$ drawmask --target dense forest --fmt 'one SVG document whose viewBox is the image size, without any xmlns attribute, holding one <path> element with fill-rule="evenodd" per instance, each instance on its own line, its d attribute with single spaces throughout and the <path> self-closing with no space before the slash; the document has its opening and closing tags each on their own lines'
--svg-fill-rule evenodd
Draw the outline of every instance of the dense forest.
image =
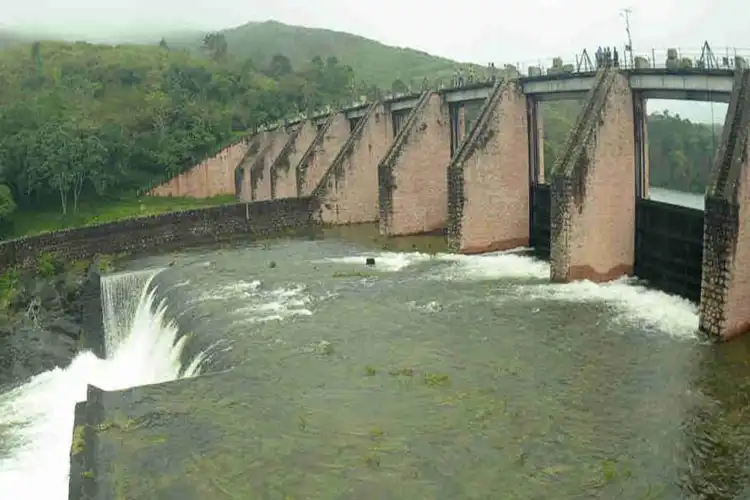
<svg viewBox="0 0 750 500">
<path fill-rule="evenodd" d="M 723 125 L 696 124 L 682 118 L 678 115 L 673 116 L 666 111 L 651 114 L 648 119 L 648 137 L 650 185 L 695 193 L 703 193 L 708 185 L 714 155 L 720 141 Z"/>
<path fill-rule="evenodd" d="M 79 43 L 15 41 L 0 53 L 0 221 L 17 209 L 23 212 L 55 209 L 63 214 L 77 212 L 81 201 L 106 200 L 143 190 L 178 173 L 266 123 L 363 96 L 374 98 L 383 91 L 407 90 L 426 78 L 449 77 L 460 68 L 457 63 L 413 50 L 391 47 L 353 35 L 270 23 L 253 23 L 233 30 L 205 35 L 199 44 L 185 36 L 173 46 L 168 38 L 152 45 L 99 45 Z M 649 117 L 649 147 L 652 184 L 693 192 L 703 192 L 720 128 L 697 124 L 666 113 Z M 563 102 L 544 104 L 545 163 L 549 166 L 558 154 L 580 109 L 580 102 Z"/>
<path fill-rule="evenodd" d="M 353 71 L 333 58 L 316 58 L 301 68 L 294 68 L 284 55 L 276 55 L 266 67 L 257 68 L 250 62 L 240 63 L 226 60 L 226 43 L 222 36 L 210 35 L 205 39 L 206 58 L 197 58 L 183 51 L 171 51 L 168 46 L 106 46 L 83 43 L 70 44 L 49 42 L 15 46 L 0 53 L 0 181 L 7 187 L 0 190 L 0 215 L 5 215 L 16 205 L 25 209 L 49 205 L 54 199 L 61 211 L 76 210 L 81 197 L 105 196 L 150 186 L 198 162 L 260 125 L 352 97 Z"/>
</svg>

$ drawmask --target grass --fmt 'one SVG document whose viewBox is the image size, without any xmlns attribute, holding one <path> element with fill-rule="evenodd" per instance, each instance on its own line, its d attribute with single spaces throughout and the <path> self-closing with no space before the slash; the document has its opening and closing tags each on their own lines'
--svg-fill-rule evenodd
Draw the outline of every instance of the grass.
<svg viewBox="0 0 750 500">
<path fill-rule="evenodd" d="M 12 218 L 11 232 L 6 237 L 19 237 L 32 235 L 64 229 L 88 226 L 132 218 L 206 207 L 237 202 L 233 195 L 200 199 L 173 197 L 125 197 L 120 199 L 103 201 L 92 203 L 81 203 L 78 212 L 64 215 L 58 210 L 54 209 L 16 212 Z"/>
<path fill-rule="evenodd" d="M 71 448 L 71 454 L 74 456 L 78 455 L 84 451 L 85 445 L 85 441 L 84 434 L 85 430 L 83 425 L 79 425 L 74 428 L 74 431 Z"/>
</svg>

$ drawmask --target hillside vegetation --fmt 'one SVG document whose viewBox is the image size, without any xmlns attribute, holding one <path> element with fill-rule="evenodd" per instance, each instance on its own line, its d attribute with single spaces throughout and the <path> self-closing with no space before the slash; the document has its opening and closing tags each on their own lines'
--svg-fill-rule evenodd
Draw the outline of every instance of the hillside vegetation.
<svg viewBox="0 0 750 500">
<path fill-rule="evenodd" d="M 107 46 L 78 43 L 44 42 L 14 46 L 0 53 L 0 195 L 0 218 L 9 215 L 17 206 L 24 211 L 55 208 L 64 215 L 96 200 L 129 195 L 159 183 L 193 165 L 262 125 L 299 112 L 351 97 L 351 70 L 334 62 L 297 69 L 277 57 L 275 66 L 259 69 L 224 60 L 215 50 L 209 58 L 198 58 L 186 52 L 151 46 Z"/>
<path fill-rule="evenodd" d="M 226 37 L 230 56 L 242 60 L 252 60 L 256 65 L 263 66 L 268 64 L 276 54 L 286 55 L 294 66 L 304 65 L 317 56 L 325 58 L 334 57 L 342 64 L 352 67 L 359 81 L 376 85 L 384 89 L 390 89 L 393 81 L 399 79 L 408 84 L 420 84 L 424 78 L 449 80 L 459 67 L 468 68 L 473 66 L 479 71 L 479 66 L 460 63 L 412 49 L 389 46 L 374 40 L 353 34 L 329 30 L 287 25 L 276 21 L 249 23 L 219 32 Z M 166 38 L 170 46 L 200 51 L 203 39 L 190 37 Z"/>
</svg>

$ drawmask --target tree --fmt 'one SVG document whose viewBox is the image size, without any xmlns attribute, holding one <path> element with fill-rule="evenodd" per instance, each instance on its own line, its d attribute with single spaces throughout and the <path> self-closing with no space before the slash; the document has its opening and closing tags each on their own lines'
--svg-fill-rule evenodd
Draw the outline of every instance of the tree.
<svg viewBox="0 0 750 500">
<path fill-rule="evenodd" d="M 13 197 L 11 189 L 5 184 L 0 184 L 0 221 L 5 221 L 15 211 L 17 207 Z"/>
<path fill-rule="evenodd" d="M 163 38 L 162 38 L 159 43 L 159 47 L 163 50 L 169 50 L 169 47 L 167 41 Z"/>
<path fill-rule="evenodd" d="M 203 48 L 209 53 L 211 58 L 215 60 L 223 60 L 227 54 L 228 50 L 228 44 L 224 35 L 218 31 L 213 33 L 210 33 L 205 36 L 203 42 Z"/>
<path fill-rule="evenodd" d="M 293 70 L 290 59 L 281 54 L 275 54 L 272 58 L 267 69 L 266 74 L 273 78 L 278 79 L 291 74 Z"/>
<path fill-rule="evenodd" d="M 394 80 L 391 86 L 391 90 L 394 94 L 407 93 L 409 92 L 409 88 L 407 86 L 402 80 L 398 79 L 397 79 L 395 80 Z"/>
</svg>

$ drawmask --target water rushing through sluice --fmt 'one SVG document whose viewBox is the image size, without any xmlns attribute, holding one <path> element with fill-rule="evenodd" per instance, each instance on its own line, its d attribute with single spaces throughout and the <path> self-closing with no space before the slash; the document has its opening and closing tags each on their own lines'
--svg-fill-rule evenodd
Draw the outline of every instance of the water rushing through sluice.
<svg viewBox="0 0 750 500">
<path fill-rule="evenodd" d="M 690 302 L 649 289 L 630 279 L 606 283 L 549 284 L 549 265 L 517 251 L 474 256 L 410 252 L 369 251 L 360 244 L 330 239 L 319 241 L 280 241 L 263 245 L 146 258 L 132 265 L 152 268 L 173 267 L 159 275 L 159 294 L 153 282 L 156 270 L 109 275 L 103 284 L 107 360 L 83 353 L 67 368 L 44 373 L 0 398 L 0 433 L 15 440 L 0 462 L 0 491 L 21 498 L 65 498 L 73 409 L 89 382 L 106 390 L 140 385 L 236 367 L 227 377 L 201 377 L 170 405 L 171 389 L 151 388 L 155 411 L 181 411 L 195 387 L 217 398 L 204 404 L 198 397 L 189 400 L 195 407 L 171 427 L 151 430 L 170 433 L 170 459 L 191 461 L 190 474 L 165 478 L 166 471 L 147 469 L 165 448 L 138 446 L 154 436 L 127 435 L 135 454 L 117 452 L 118 470 L 132 471 L 117 479 L 131 498 L 148 498 L 138 484 L 172 484 L 177 490 L 248 498 L 267 494 L 329 498 L 336 492 L 354 491 L 358 498 L 498 498 L 497 484 L 516 498 L 576 497 L 613 498 L 683 498 L 685 492 L 740 491 L 750 483 L 739 471 L 743 457 L 731 443 L 748 443 L 750 420 L 739 408 L 749 369 L 734 349 L 705 345 L 696 338 L 697 310 Z M 201 460 L 195 459 L 192 432 L 201 432 Z M 447 384 L 426 385 L 426 374 Z M 213 478 L 225 492 L 212 491 Z M 192 332 L 187 342 L 177 332 Z"/>
<path fill-rule="evenodd" d="M 198 356 L 186 367 L 181 367 L 180 356 L 186 337 L 179 338 L 177 325 L 166 317 L 166 303 L 156 301 L 156 287 L 150 286 L 160 269 L 114 274 L 102 279 L 102 301 L 104 321 L 106 357 L 101 360 L 90 352 L 81 352 L 67 368 L 59 368 L 37 375 L 26 383 L 0 396 L 0 432 L 9 433 L 10 450 L 0 456 L 0 498 L 8 498 L 50 500 L 67 499 L 69 460 L 75 404 L 86 399 L 87 384 L 91 384 L 105 390 L 117 390 L 135 386 L 162 382 L 197 375 L 202 357 Z"/>
</svg>

